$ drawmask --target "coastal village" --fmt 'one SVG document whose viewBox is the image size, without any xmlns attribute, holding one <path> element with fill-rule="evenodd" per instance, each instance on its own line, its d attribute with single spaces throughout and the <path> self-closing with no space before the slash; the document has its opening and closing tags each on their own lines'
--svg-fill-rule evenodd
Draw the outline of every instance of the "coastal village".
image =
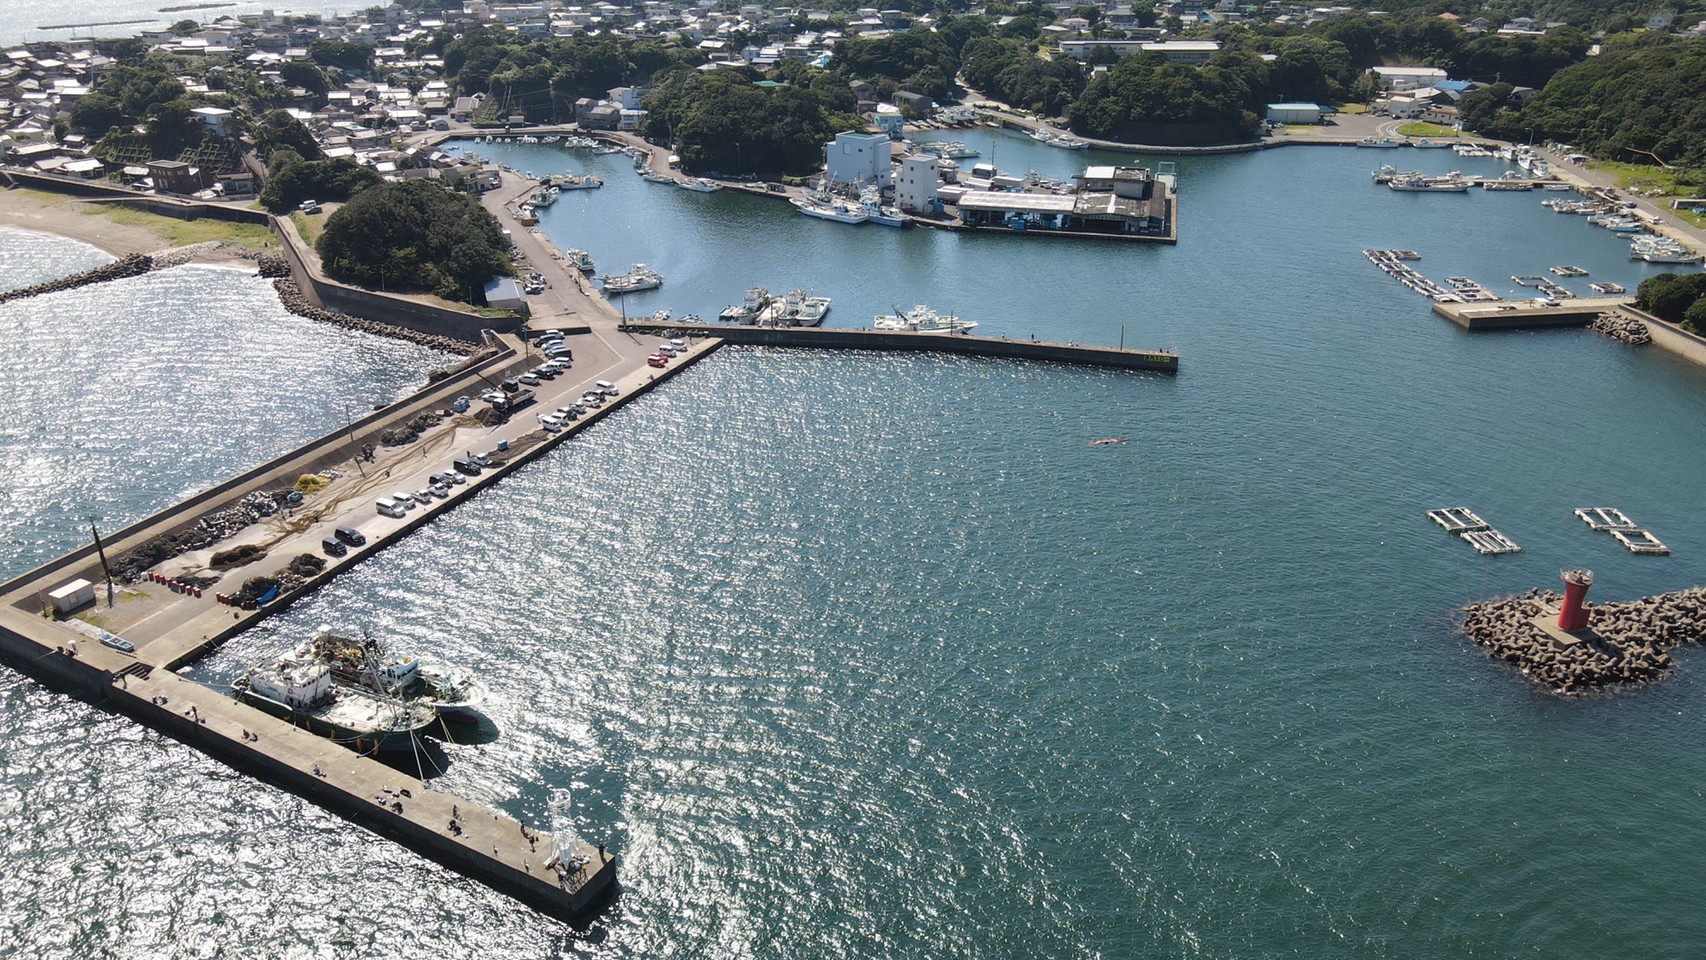
<svg viewBox="0 0 1706 960">
<path fill-rule="evenodd" d="M 554 791 L 545 830 L 380 763 L 379 753 L 418 753 L 423 739 L 453 740 L 453 724 L 478 724 L 486 688 L 466 670 L 403 655 L 374 639 L 324 628 L 220 689 L 180 676 L 189 665 L 730 345 L 945 354 L 1172 376 L 1181 366 L 1172 350 L 1110 347 L 971 334 L 975 324 L 921 305 L 857 327 L 822 327 L 830 298 L 754 289 L 713 323 L 691 316 L 629 317 L 624 295 L 661 286 L 662 274 L 642 264 L 598 277 L 585 250 L 562 249 L 539 228 L 541 212 L 566 191 L 600 189 L 593 174 L 538 175 L 478 156 L 484 144 L 542 144 L 631 157 L 635 176 L 688 191 L 742 193 L 830 224 L 1160 245 L 1159 254 L 1183 252 L 1178 157 L 1312 143 L 1382 159 L 1437 149 L 1506 160 L 1519 169 L 1500 176 L 1429 175 L 1384 162 L 1372 173 L 1381 195 L 1535 191 L 1554 214 L 1583 217 L 1631 244 L 1631 260 L 1691 267 L 1702 262 L 1691 233 L 1583 174 L 1589 157 L 1566 144 L 1497 142 L 1463 132 L 1463 107 L 1492 90 L 1512 106 L 1538 95 L 1534 87 L 1453 76 L 1443 67 L 1373 65 L 1357 77 L 1372 94 L 1354 116 L 1317 100 L 1278 99 L 1234 142 L 1146 145 L 1085 135 L 1068 116 L 1012 104 L 973 88 L 946 103 L 900 84 L 824 74 L 848 40 L 880 40 L 935 23 L 931 14 L 649 2 L 497 4 L 468 0 L 456 11 L 381 7 L 345 16 L 226 15 L 142 33 L 126 46 L 75 37 L 12 47 L 0 69 L 0 175 L 8 186 L 262 228 L 268 239 L 236 254 L 273 282 L 288 310 L 311 319 L 387 333 L 462 355 L 420 389 L 117 531 L 91 530 L 93 542 L 0 586 L 0 650 L 56 684 L 83 692 L 258 776 L 263 776 L 553 916 L 584 922 L 614 895 L 620 852 L 572 830 L 567 787 Z M 433 47 L 462 32 L 491 31 L 531 40 L 608 38 L 674 49 L 701 76 L 813 69 L 852 121 L 816 142 L 812 168 L 713 169 L 687 138 L 657 137 L 656 118 L 675 109 L 662 85 L 611 86 L 542 104 L 505 85 L 461 90 L 450 58 Z M 1465 635 L 1562 695 L 1660 680 L 1706 610 L 1698 591 L 1589 610 L 1590 572 L 1569 570 L 1565 590 L 1469 606 Z M 1651 345 L 1698 361 L 1706 343 L 1689 325 L 1644 309 L 1623 285 L 1595 278 L 1588 298 L 1561 285 L 1589 274 L 1567 263 L 1510 278 L 1534 298 L 1509 302 L 1468 276 L 1428 280 L 1414 250 L 1368 248 L 1361 255 L 1465 332 L 1589 327 L 1628 347 Z M 1140 10 L 1124 4 L 1045 4 L 1044 58 L 1096 85 L 1128 58 L 1171 70 L 1200 71 L 1225 48 L 1219 40 L 1180 36 L 1184 23 L 1316 25 L 1355 13 L 1350 8 L 1173 1 Z M 369 191 L 388 190 L 420 211 L 466 213 L 503 250 L 429 289 L 390 289 L 344 275 L 322 232 Z M 1133 161 L 1087 161 L 1070 177 L 1003 169 L 955 136 L 981 128 L 1064 151 L 1118 150 Z M 112 264 L 0 295 L 7 301 L 134 277 L 190 258 L 133 252 Z M 1466 506 L 1415 511 L 1486 559 L 1522 550 Z M 1615 507 L 1576 510 L 1577 517 L 1633 555 L 1664 557 L 1670 548 Z M 1539 39 L 1564 23 L 1453 18 L 1465 34 Z M 87 118 L 121 115 L 125 95 L 170 84 L 174 95 L 98 135 Z M 183 71 L 138 82 L 138 65 L 153 55 Z M 1648 29 L 1706 37 L 1706 22 L 1687 28 L 1654 15 Z M 1196 121 L 1128 126 L 1173 136 Z M 740 83 L 774 92 L 807 75 Z M 1409 122 L 1434 125 L 1427 136 L 1399 132 Z M 1125 444 L 1112 435 L 1085 441 L 1099 448 Z"/>
<path fill-rule="evenodd" d="M 879 39 L 933 24 L 932 15 L 868 7 L 847 15 L 824 10 L 652 2 L 499 4 L 470 0 L 457 9 L 421 13 L 393 5 L 324 19 L 271 13 L 220 16 L 141 33 L 137 43 L 197 68 L 178 77 L 190 118 L 203 129 L 176 155 L 150 155 L 143 136 L 103 150 L 92 133 L 73 132 L 67 121 L 121 63 L 92 38 L 58 39 L 5 50 L 0 76 L 0 154 L 9 165 L 47 175 L 122 184 L 161 194 L 248 204 L 262 189 L 267 173 L 250 132 L 263 102 L 305 125 L 325 160 L 347 159 L 387 180 L 450 177 L 490 187 L 496 173 L 436 147 L 447 135 L 509 130 L 542 123 L 501 90 L 470 93 L 453 86 L 443 58 L 426 44 L 441 33 L 480 26 L 507 31 L 520 38 L 608 37 L 660 44 L 691 55 L 701 71 L 773 67 L 787 60 L 826 66 L 844 39 Z M 1169 167 L 1103 169 L 1068 184 L 983 164 L 961 169 L 969 153 L 952 141 L 911 144 L 909 130 L 1005 124 L 1068 150 L 1091 144 L 1029 113 L 935 102 L 929 95 L 853 80 L 850 85 L 864 129 L 844 131 L 823 146 L 823 164 L 800 212 L 846 222 L 926 223 L 1173 241 L 1177 237 L 1176 180 Z M 1352 8 L 1171 1 L 1147 10 L 1109 1 L 1098 5 L 1094 24 L 1081 4 L 1049 3 L 1055 20 L 1042 29 L 1046 50 L 1096 76 L 1127 55 L 1158 55 L 1173 64 L 1201 66 L 1222 49 L 1216 40 L 1180 39 L 1162 25 L 1260 23 L 1314 25 L 1353 13 Z M 1439 67 L 1375 66 L 1368 77 L 1383 93 L 1370 104 L 1377 115 L 1455 127 L 1462 96 L 1488 83 L 1451 77 Z M 545 124 L 632 135 L 644 124 L 649 87 L 626 85 L 556 105 Z M 1270 103 L 1262 126 L 1269 136 L 1334 118 L 1331 108 L 1311 102 Z M 1541 37 L 1560 25 L 1521 18 L 1500 25 L 1476 17 L 1460 24 L 1467 34 Z M 1682 27 L 1657 18 L 1648 26 L 1696 36 L 1706 24 Z M 708 190 L 730 179 L 711 171 L 690 171 Z M 1518 103 L 1535 91 L 1516 85 L 1509 95 Z"/>
</svg>

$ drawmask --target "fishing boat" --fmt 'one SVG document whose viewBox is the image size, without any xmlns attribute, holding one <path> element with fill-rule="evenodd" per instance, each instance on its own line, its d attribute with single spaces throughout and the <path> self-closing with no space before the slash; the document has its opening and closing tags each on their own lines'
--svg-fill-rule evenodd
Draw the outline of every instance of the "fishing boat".
<svg viewBox="0 0 1706 960">
<path fill-rule="evenodd" d="M 1664 263 L 1689 264 L 1701 262 L 1702 254 L 1686 247 L 1678 241 L 1663 237 L 1641 237 L 1631 242 L 1630 257 L 1652 263 Z"/>
<path fill-rule="evenodd" d="M 697 192 L 712 193 L 724 189 L 723 185 L 706 178 L 685 178 L 677 181 L 677 185 L 684 189 Z"/>
<path fill-rule="evenodd" d="M 1089 145 L 1087 141 L 1061 133 L 1045 140 L 1048 145 L 1063 149 L 1076 150 L 1088 149 Z"/>
<path fill-rule="evenodd" d="M 755 323 L 761 326 L 816 326 L 822 323 L 831 303 L 830 298 L 810 296 L 807 291 L 797 289 L 781 297 L 772 297 L 758 313 Z"/>
<path fill-rule="evenodd" d="M 659 273 L 643 264 L 634 264 L 627 272 L 617 275 L 608 275 L 598 278 L 607 293 L 623 294 L 652 289 L 660 287 L 663 279 Z"/>
<path fill-rule="evenodd" d="M 529 202 L 535 207 L 548 207 L 558 199 L 559 191 L 556 186 L 549 186 L 538 191 Z"/>
<path fill-rule="evenodd" d="M 1381 138 L 1365 137 L 1357 141 L 1356 146 L 1368 148 L 1396 148 L 1403 145 L 1400 141 L 1387 137 Z"/>
<path fill-rule="evenodd" d="M 839 199 L 824 200 L 803 196 L 789 200 L 801 214 L 842 223 L 859 224 L 866 222 L 868 218 L 859 206 Z"/>
<path fill-rule="evenodd" d="M 1474 182 L 1454 174 L 1443 177 L 1429 177 L 1418 175 L 1390 181 L 1386 184 L 1389 190 L 1405 192 L 1443 192 L 1466 193 Z"/>
<path fill-rule="evenodd" d="M 882 205 L 879 191 L 873 186 L 862 191 L 860 199 L 860 209 L 868 221 L 880 225 L 904 228 L 911 225 L 913 218 L 895 207 Z"/>
<path fill-rule="evenodd" d="M 648 168 L 640 170 L 639 174 L 641 178 L 649 182 L 670 185 L 674 185 L 678 182 L 676 178 L 655 172 Z"/>
<path fill-rule="evenodd" d="M 1436 141 L 1425 138 L 1414 141 L 1413 146 L 1417 148 L 1426 149 L 1439 149 L 1451 147 L 1451 143 L 1444 141 Z"/>
<path fill-rule="evenodd" d="M 562 252 L 564 260 L 585 274 L 592 274 L 596 272 L 594 262 L 591 256 L 587 251 L 576 248 L 571 248 Z"/>
<path fill-rule="evenodd" d="M 933 154 L 943 159 L 958 159 L 975 158 L 980 156 L 980 152 L 961 141 L 952 140 L 928 142 L 917 145 L 917 152 Z"/>
<path fill-rule="evenodd" d="M 575 176 L 566 176 L 558 180 L 556 189 L 565 190 L 580 190 L 601 188 L 604 184 L 601 178 L 590 174 Z"/>
<path fill-rule="evenodd" d="M 742 303 L 726 307 L 719 315 L 719 319 L 726 322 L 747 324 L 754 322 L 771 300 L 771 296 L 766 288 L 758 286 L 747 289 Z"/>
<path fill-rule="evenodd" d="M 977 326 L 976 322 L 961 320 L 951 313 L 945 316 L 920 303 L 909 310 L 903 311 L 897 306 L 893 315 L 875 315 L 873 324 L 875 328 L 881 330 L 941 333 L 962 333 Z"/>
<path fill-rule="evenodd" d="M 486 689 L 468 673 L 421 661 L 411 656 L 394 657 L 378 641 L 368 637 L 356 638 L 338 635 L 328 626 L 321 625 L 309 645 L 312 653 L 331 667 L 334 678 L 372 692 L 430 708 L 440 716 L 460 722 L 478 722 L 474 711 L 485 701 Z"/>
<path fill-rule="evenodd" d="M 413 750 L 424 732 L 437 724 L 437 714 L 429 707 L 336 681 L 331 665 L 314 653 L 310 644 L 303 644 L 276 663 L 254 666 L 232 686 L 240 701 L 317 734 L 366 753 Z"/>
</svg>

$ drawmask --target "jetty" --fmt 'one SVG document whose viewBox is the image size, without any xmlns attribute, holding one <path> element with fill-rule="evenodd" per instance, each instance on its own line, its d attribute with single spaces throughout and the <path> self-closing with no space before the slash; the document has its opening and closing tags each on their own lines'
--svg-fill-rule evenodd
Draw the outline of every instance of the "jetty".
<svg viewBox="0 0 1706 960">
<path fill-rule="evenodd" d="M 1555 591 L 1528 590 L 1525 594 L 1472 603 L 1464 608 L 1461 625 L 1465 634 L 1493 657 L 1513 664 L 1524 676 L 1559 694 L 1579 694 L 1591 690 L 1647 683 L 1663 677 L 1674 664 L 1671 651 L 1683 645 L 1700 643 L 1706 636 L 1706 589 L 1695 588 L 1674 593 L 1597 605 L 1583 612 L 1587 622 L 1568 631 L 1557 623 L 1566 598 Z"/>
<path fill-rule="evenodd" d="M 1557 328 L 1576 328 L 1592 326 L 1601 314 L 1633 303 L 1633 297 L 1579 297 L 1566 301 L 1507 301 L 1495 304 L 1448 302 L 1435 302 L 1433 312 L 1470 332 Z"/>
<path fill-rule="evenodd" d="M 694 342 L 662 370 L 632 360 L 590 369 L 539 389 L 541 407 L 568 401 L 607 376 L 617 395 L 560 431 L 546 431 L 526 409 L 506 419 L 447 413 L 453 396 L 536 365 L 523 343 L 504 337 L 502 348 L 404 400 L 0 585 L 0 656 L 27 673 L 133 717 L 258 777 L 283 787 L 566 922 L 580 922 L 596 911 L 616 886 L 617 857 L 603 845 L 543 831 L 534 825 L 440 790 L 413 776 L 234 700 L 228 691 L 184 678 L 175 672 L 301 598 L 622 408 L 721 346 L 717 339 Z M 466 456 L 477 456 L 490 466 L 398 517 L 374 515 L 374 501 L 393 489 L 416 490 Z M 224 519 L 260 494 L 269 498 L 309 473 L 330 481 L 295 507 L 246 523 Z M 341 557 L 320 556 L 319 545 L 338 526 L 355 527 L 367 541 Z M 378 448 L 381 435 L 398 423 L 418 423 L 439 418 L 405 446 Z M 221 551 L 247 551 L 256 560 L 226 571 L 208 565 L 215 546 Z M 239 601 L 244 583 L 258 577 L 275 583 L 263 602 Z M 133 580 L 107 571 L 145 567 Z M 635 339 L 630 351 L 640 353 L 655 346 Z"/>
<path fill-rule="evenodd" d="M 938 352 L 967 356 L 1052 362 L 1123 369 L 1177 373 L 1180 355 L 1169 350 L 1141 350 L 961 334 L 818 327 L 784 327 L 711 323 L 687 324 L 676 321 L 629 320 L 624 330 L 662 337 L 673 336 L 713 337 L 730 344 L 776 347 L 903 352 Z"/>
</svg>

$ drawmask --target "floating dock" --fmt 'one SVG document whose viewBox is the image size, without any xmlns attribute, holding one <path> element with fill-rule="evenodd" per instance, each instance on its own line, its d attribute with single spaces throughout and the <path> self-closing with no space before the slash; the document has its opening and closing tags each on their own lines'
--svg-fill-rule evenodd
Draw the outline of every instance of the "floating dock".
<svg viewBox="0 0 1706 960">
<path fill-rule="evenodd" d="M 1667 555 L 1671 552 L 1667 546 L 1646 529 L 1636 529 L 1627 530 L 1619 529 L 1609 531 L 1613 537 L 1631 553 L 1649 555 Z"/>
<path fill-rule="evenodd" d="M 1451 508 L 1441 508 L 1428 511 L 1427 516 L 1447 531 L 1455 534 L 1466 531 L 1480 530 L 1488 528 L 1489 524 L 1466 507 L 1453 507 Z"/>
<path fill-rule="evenodd" d="M 1619 509 L 1606 507 L 1595 507 L 1591 508 L 1576 508 L 1573 513 L 1591 528 L 1596 531 L 1628 530 L 1637 529 L 1637 524 Z"/>
<path fill-rule="evenodd" d="M 957 334 L 818 327 L 780 327 L 711 323 L 689 324 L 674 321 L 629 320 L 623 330 L 660 336 L 714 337 L 731 344 L 824 349 L 925 352 L 939 352 L 987 358 L 1037 360 L 1101 367 L 1176 373 L 1179 367 L 1179 355 L 1168 350 L 1134 350 Z"/>
<path fill-rule="evenodd" d="M 1464 531 L 1457 535 L 1472 546 L 1479 555 L 1495 555 L 1521 552 L 1521 548 L 1506 536 L 1497 530 L 1487 529 Z"/>
<path fill-rule="evenodd" d="M 1631 553 L 1649 555 L 1669 555 L 1670 549 L 1649 531 L 1640 527 L 1620 509 L 1607 507 L 1594 507 L 1574 509 L 1574 514 L 1593 530 L 1608 533 Z"/>
</svg>

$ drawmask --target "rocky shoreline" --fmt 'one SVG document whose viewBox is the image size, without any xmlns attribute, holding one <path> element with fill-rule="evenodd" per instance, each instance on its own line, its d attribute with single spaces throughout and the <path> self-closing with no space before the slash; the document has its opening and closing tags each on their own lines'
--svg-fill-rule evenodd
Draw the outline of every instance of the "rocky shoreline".
<svg viewBox="0 0 1706 960">
<path fill-rule="evenodd" d="M 1556 618 L 1562 596 L 1556 592 L 1533 589 L 1524 594 L 1469 604 L 1463 611 L 1462 630 L 1492 656 L 1517 666 L 1523 674 L 1561 694 L 1576 694 L 1595 689 L 1651 682 L 1663 676 L 1674 664 L 1670 651 L 1681 645 L 1699 643 L 1706 637 L 1706 587 L 1600 605 L 1593 607 L 1589 624 L 1596 636 L 1565 644 L 1534 623 L 1536 617 Z"/>
</svg>

